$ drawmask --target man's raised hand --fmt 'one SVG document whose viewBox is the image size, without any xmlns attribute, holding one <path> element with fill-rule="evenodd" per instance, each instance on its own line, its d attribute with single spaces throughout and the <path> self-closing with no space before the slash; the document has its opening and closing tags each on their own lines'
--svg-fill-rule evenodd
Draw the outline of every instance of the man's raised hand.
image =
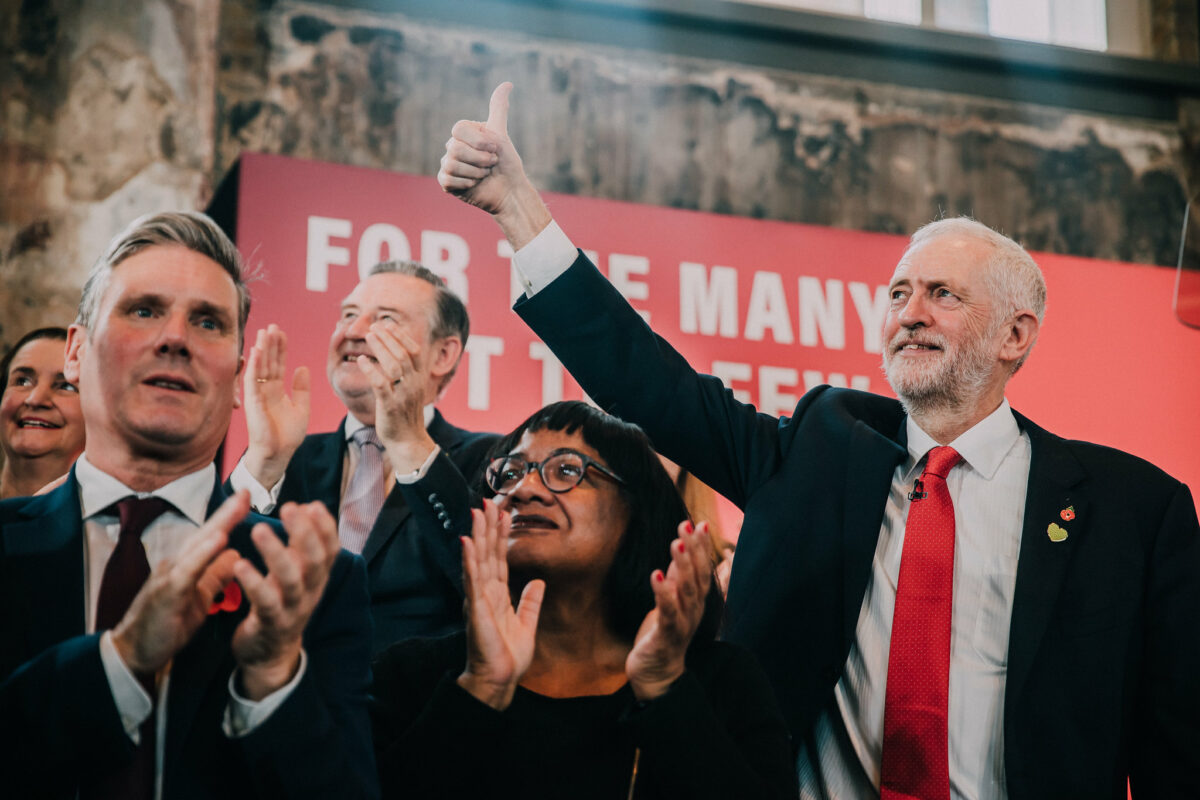
<svg viewBox="0 0 1200 800">
<path fill-rule="evenodd" d="M 540 197 L 526 176 L 522 161 L 506 131 L 512 83 L 506 82 L 499 85 L 491 96 L 488 119 L 484 122 L 461 120 L 453 126 L 437 177 L 443 190 L 494 215 L 515 250 L 523 247 L 547 225 L 551 218 Z"/>
<path fill-rule="evenodd" d="M 242 490 L 229 497 L 189 540 L 174 559 L 161 561 L 154 569 L 122 619 L 113 630 L 113 644 L 122 659 L 134 674 L 151 675 L 161 669 L 186 645 L 207 617 L 209 608 L 215 597 L 234 575 L 234 563 L 239 559 L 236 551 L 226 549 L 229 533 L 249 512 L 249 495 Z"/>
<path fill-rule="evenodd" d="M 250 352 L 244 373 L 243 392 L 248 434 L 248 443 L 245 458 L 246 468 L 259 484 L 269 490 L 283 477 L 288 464 L 305 437 L 310 415 L 310 377 L 308 368 L 303 366 L 296 369 L 292 377 L 290 397 L 285 386 L 287 346 L 287 335 L 274 323 L 258 331 L 256 341 Z"/>
<path fill-rule="evenodd" d="M 233 655 L 241 670 L 241 689 L 248 699 L 258 701 L 287 684 L 298 669 L 304 629 L 322 596 L 332 567 L 340 548 L 335 520 L 320 501 L 299 505 L 288 502 L 281 510 L 280 518 L 289 535 L 286 546 L 270 526 L 260 522 L 251 532 L 251 538 L 266 564 L 267 574 L 261 574 L 249 560 L 239 559 L 233 566 L 233 572 L 250 603 L 249 613 L 236 630 L 232 642 Z"/>
</svg>

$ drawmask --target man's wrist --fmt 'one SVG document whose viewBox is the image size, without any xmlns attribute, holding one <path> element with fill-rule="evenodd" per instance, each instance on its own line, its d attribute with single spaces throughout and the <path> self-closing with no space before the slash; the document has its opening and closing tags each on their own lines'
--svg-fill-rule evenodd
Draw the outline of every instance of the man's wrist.
<svg viewBox="0 0 1200 800">
<path fill-rule="evenodd" d="M 279 455 L 270 457 L 255 452 L 253 448 L 249 448 L 243 458 L 243 462 L 251 477 L 259 483 L 261 487 L 269 492 L 279 483 L 285 473 L 292 454 L 288 453 L 286 458 Z"/>
<path fill-rule="evenodd" d="M 400 442 L 383 442 L 393 470 L 398 476 L 418 472 L 428 460 L 430 455 L 438 446 L 425 429 L 421 429 L 419 436 L 413 439 Z"/>
<path fill-rule="evenodd" d="M 294 678 L 301 662 L 300 648 L 289 649 L 288 656 L 266 662 L 239 666 L 239 694 L 248 700 L 257 702 L 285 686 Z"/>
<path fill-rule="evenodd" d="M 507 197 L 494 217 L 514 250 L 518 250 L 534 238 L 550 223 L 552 217 L 548 209 L 537 191 L 529 181 L 525 180 Z"/>
</svg>

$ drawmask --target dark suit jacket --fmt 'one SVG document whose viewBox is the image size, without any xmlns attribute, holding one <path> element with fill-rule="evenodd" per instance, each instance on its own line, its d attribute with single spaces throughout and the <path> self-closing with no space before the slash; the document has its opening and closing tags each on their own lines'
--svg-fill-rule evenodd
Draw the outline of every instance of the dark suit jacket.
<svg viewBox="0 0 1200 800">
<path fill-rule="evenodd" d="M 416 636 L 439 636 L 463 629 L 461 555 L 456 531 L 469 530 L 469 518 L 466 524 L 412 514 L 401 490 L 394 484 L 368 537 L 362 554 L 367 566 L 376 653 L 393 642 Z M 278 502 L 306 502 L 320 499 L 337 518 L 347 446 L 343 421 L 336 432 L 308 435 L 289 463 Z M 496 437 L 492 434 L 467 432 L 452 426 L 436 411 L 428 433 L 443 448 L 423 483 L 440 493 L 447 517 L 453 514 L 469 516 L 469 501 L 462 489 L 464 479 L 473 480 Z"/>
<path fill-rule="evenodd" d="M 1032 443 L 1032 455 L 1008 651 L 1004 714 L 1004 760 L 1010 799 L 1124 798 L 1127 773 L 1136 797 L 1200 797 L 1200 530 L 1188 488 L 1140 459 L 1115 450 L 1056 437 L 1017 415 Z M 791 418 L 770 418 L 739 402 L 715 378 L 698 375 L 665 341 L 657 337 L 582 255 L 566 274 L 516 308 L 589 394 L 604 408 L 645 428 L 656 447 L 746 511 L 728 598 L 725 636 L 757 653 L 774 687 L 794 738 L 806 738 L 841 674 L 853 639 L 895 465 L 905 457 L 904 414 L 897 401 L 862 392 L 821 387 L 804 395 Z M 1051 522 L 1068 529 L 1068 539 L 1055 543 L 1046 534 Z M 1072 522 L 1059 518 L 1066 507 L 1075 507 Z"/>
<path fill-rule="evenodd" d="M 376 797 L 378 790 L 366 708 L 370 653 L 366 587 L 361 560 L 343 552 L 335 564 L 324 595 L 305 630 L 306 672 L 293 692 L 263 724 L 244 737 L 229 740 L 221 729 L 234 662 L 229 646 L 232 634 L 249 609 L 246 601 L 238 611 L 212 615 L 173 661 L 168 689 L 163 798 Z M 84 549 L 78 486 L 73 473 L 63 486 L 43 496 L 0 502 L 0 727 L 0 794 L 11 797 L 75 798 L 80 780 L 129 760 L 135 750 L 121 723 L 99 656 L 99 635 L 85 635 Z M 283 537 L 279 522 L 252 515 L 231 534 L 230 544 L 263 569 L 248 533 L 254 522 L 269 521 Z M 221 491 L 213 491 L 210 514 L 223 497 Z"/>
</svg>

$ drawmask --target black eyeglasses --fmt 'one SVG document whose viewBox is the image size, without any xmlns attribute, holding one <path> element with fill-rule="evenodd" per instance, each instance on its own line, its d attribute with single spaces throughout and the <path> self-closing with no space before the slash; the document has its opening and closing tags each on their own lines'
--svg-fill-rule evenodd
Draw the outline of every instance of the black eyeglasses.
<svg viewBox="0 0 1200 800">
<path fill-rule="evenodd" d="M 581 483 L 590 466 L 620 485 L 626 485 L 622 479 L 598 461 L 582 453 L 568 449 L 559 449 L 540 462 L 532 462 L 517 454 L 498 457 L 489 462 L 485 475 L 486 483 L 492 491 L 499 495 L 511 493 L 529 472 L 537 470 L 544 486 L 553 493 L 563 493 L 571 490 Z"/>
</svg>

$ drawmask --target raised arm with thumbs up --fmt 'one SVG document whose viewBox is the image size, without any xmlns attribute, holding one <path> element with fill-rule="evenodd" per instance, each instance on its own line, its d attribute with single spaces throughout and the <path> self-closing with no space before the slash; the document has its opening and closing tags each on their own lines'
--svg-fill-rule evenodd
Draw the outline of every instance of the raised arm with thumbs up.
<svg viewBox="0 0 1200 800">
<path fill-rule="evenodd" d="M 537 235 L 551 220 L 550 213 L 524 172 L 523 163 L 507 132 L 509 95 L 514 85 L 505 81 L 496 88 L 490 99 L 488 120 L 484 122 L 461 120 L 454 125 L 437 178 L 443 190 L 493 215 L 514 249 L 520 249 Z"/>
</svg>

